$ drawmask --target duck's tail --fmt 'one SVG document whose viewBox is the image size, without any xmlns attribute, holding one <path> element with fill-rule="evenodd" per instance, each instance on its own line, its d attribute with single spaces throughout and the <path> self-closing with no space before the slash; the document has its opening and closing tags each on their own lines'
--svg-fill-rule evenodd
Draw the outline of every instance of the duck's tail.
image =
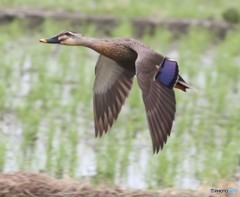
<svg viewBox="0 0 240 197">
<path fill-rule="evenodd" d="M 198 91 L 196 89 L 191 86 L 186 82 L 185 81 L 179 74 L 179 76 L 178 80 L 174 87 L 183 91 L 186 92 L 187 89 L 191 89 L 195 91 Z"/>
</svg>

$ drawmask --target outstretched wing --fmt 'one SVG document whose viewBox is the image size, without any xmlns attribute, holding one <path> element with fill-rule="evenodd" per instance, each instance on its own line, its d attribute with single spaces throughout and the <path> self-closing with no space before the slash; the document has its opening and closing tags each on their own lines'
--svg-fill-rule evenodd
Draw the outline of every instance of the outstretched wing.
<svg viewBox="0 0 240 197">
<path fill-rule="evenodd" d="M 94 98 L 93 102 L 94 110 L 95 134 L 97 138 L 98 134 L 101 137 L 104 131 L 107 132 L 112 125 L 114 120 L 116 120 L 123 104 L 124 104 L 126 97 L 127 97 L 132 86 L 134 74 L 120 66 L 119 64 L 112 60 L 102 55 L 100 55 L 96 65 L 95 72 L 96 76 L 93 89 L 94 94 Z"/>
<path fill-rule="evenodd" d="M 175 116 L 176 106 L 175 95 L 173 89 L 174 88 L 170 88 L 156 80 L 155 81 L 155 77 L 159 70 L 158 67 L 163 61 L 163 57 L 159 56 L 155 56 L 160 60 L 152 60 L 148 61 L 147 59 L 139 57 L 136 64 L 136 70 L 138 82 L 140 87 L 142 91 L 142 95 L 145 106 L 149 128 L 150 130 L 153 146 L 153 152 L 158 153 L 160 149 L 162 149 L 167 140 L 167 137 L 170 135 L 173 122 Z"/>
</svg>

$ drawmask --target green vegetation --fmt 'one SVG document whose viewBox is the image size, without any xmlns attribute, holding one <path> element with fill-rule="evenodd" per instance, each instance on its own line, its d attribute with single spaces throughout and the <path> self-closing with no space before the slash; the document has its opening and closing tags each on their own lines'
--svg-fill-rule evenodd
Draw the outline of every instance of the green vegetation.
<svg viewBox="0 0 240 197">
<path fill-rule="evenodd" d="M 30 6 L 35 7 L 41 7 L 45 9 L 52 9 L 59 10 L 59 8 L 77 12 L 88 15 L 93 14 L 105 14 L 115 15 L 123 17 L 129 16 L 133 17 L 134 16 L 171 17 L 179 17 L 184 18 L 188 17 L 197 18 L 221 18 L 226 9 L 231 8 L 239 8 L 240 4 L 239 0 L 233 0 L 229 1 L 225 0 L 194 0 L 196 1 L 188 0 L 183 0 L 180 2 L 177 0 L 157 0 L 151 1 L 151 3 L 147 0 L 137 1 L 139 0 L 117 0 L 113 1 L 105 0 L 73 0 L 70 2 L 63 0 L 59 0 L 56 5 L 56 1 L 52 1 L 18 0 L 1 0 L 1 6 L 8 7 L 19 7 L 17 6 L 28 7 Z"/>
<path fill-rule="evenodd" d="M 229 22 L 232 23 L 238 23 L 240 20 L 240 15 L 239 11 L 235 8 L 230 8 L 228 9 L 223 12 L 223 18 L 224 20 Z"/>
<path fill-rule="evenodd" d="M 196 88 L 199 92 L 187 93 L 176 91 L 177 101 L 177 112 L 172 134 L 164 148 L 159 154 L 152 156 L 151 141 L 145 117 L 145 113 L 140 91 L 136 82 L 117 121 L 108 134 L 99 139 L 94 138 L 94 131 L 92 105 L 92 89 L 94 77 L 94 68 L 98 55 L 86 48 L 39 44 L 38 38 L 51 36 L 65 29 L 70 29 L 69 24 L 57 24 L 48 20 L 40 27 L 38 33 L 22 28 L 24 22 L 16 21 L 8 25 L 1 25 L 0 50 L 0 72 L 0 169 L 42 170 L 54 176 L 62 176 L 66 174 L 75 178 L 88 175 L 93 175 L 91 179 L 96 184 L 106 182 L 110 184 L 119 183 L 125 183 L 130 174 L 142 175 L 147 187 L 183 186 L 185 178 L 201 183 L 215 183 L 222 179 L 233 180 L 238 168 L 240 128 L 239 120 L 240 114 L 239 95 L 240 89 L 239 70 L 240 47 L 239 32 L 231 31 L 224 40 L 217 40 L 211 32 L 196 28 L 192 28 L 188 34 L 181 36 L 178 40 L 174 39 L 172 33 L 161 28 L 155 36 L 144 36 L 143 41 L 150 46 L 160 52 L 178 60 L 182 77 Z M 188 16 L 199 17 L 199 13 L 193 9 L 202 6 L 186 0 L 181 2 L 179 9 L 172 13 L 167 8 L 170 4 L 163 0 L 161 6 L 154 0 L 153 5 L 143 4 L 154 15 L 163 14 L 167 16 Z M 125 15 L 134 15 L 134 13 L 141 15 L 149 15 L 140 12 L 143 1 L 117 1 L 109 7 L 97 6 L 89 1 L 84 1 L 81 9 L 86 11 L 106 12 L 117 5 L 116 14 L 120 14 L 123 9 L 135 5 L 134 9 L 124 10 Z M 202 1 L 207 11 L 200 16 L 207 17 L 222 11 L 226 1 Z M 113 36 L 132 36 L 132 29 L 128 23 L 124 23 L 113 31 Z M 97 36 L 93 26 L 82 28 L 80 32 L 90 36 Z M 15 5 L 23 5 L 22 1 L 2 1 L 4 6 Z M 80 1 L 72 1 L 71 5 L 65 5 L 70 10 L 76 10 L 75 5 Z M 47 0 L 42 6 L 51 8 L 55 6 Z M 182 7 L 188 3 L 192 6 L 191 13 L 187 10 L 189 6 Z M 29 5 L 39 3 L 34 1 L 28 0 Z M 66 1 L 58 1 L 59 6 Z M 237 5 L 238 0 L 230 2 Z M 215 8 L 212 13 L 211 6 Z M 97 0 L 96 5 L 101 4 Z"/>
</svg>

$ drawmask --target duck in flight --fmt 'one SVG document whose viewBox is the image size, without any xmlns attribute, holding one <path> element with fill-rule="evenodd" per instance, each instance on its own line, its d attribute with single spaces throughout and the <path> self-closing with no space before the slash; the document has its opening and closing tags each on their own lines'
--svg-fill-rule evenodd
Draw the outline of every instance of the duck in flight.
<svg viewBox="0 0 240 197">
<path fill-rule="evenodd" d="M 99 39 L 87 37 L 81 34 L 69 31 L 64 31 L 53 37 L 39 40 L 43 43 L 48 43 L 75 46 L 84 46 L 92 49 L 100 54 L 95 67 L 95 78 L 93 90 L 94 96 L 93 100 L 94 112 L 95 135 L 101 137 L 104 132 L 106 133 L 112 126 L 118 115 L 131 89 L 135 74 L 142 93 L 142 97 L 144 102 L 147 119 L 153 146 L 153 153 L 158 153 L 163 147 L 167 140 L 167 137 L 170 135 L 175 115 L 176 105 L 175 94 L 173 88 L 177 88 L 183 91 L 187 89 L 193 89 L 190 85 L 183 80 L 179 73 L 179 68 L 177 62 L 162 55 L 137 40 L 129 38 Z"/>
</svg>

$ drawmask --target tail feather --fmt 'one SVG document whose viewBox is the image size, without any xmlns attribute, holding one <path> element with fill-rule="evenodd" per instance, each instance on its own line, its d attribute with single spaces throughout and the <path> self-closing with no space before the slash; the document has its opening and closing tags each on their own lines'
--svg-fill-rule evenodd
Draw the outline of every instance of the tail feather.
<svg viewBox="0 0 240 197">
<path fill-rule="evenodd" d="M 185 92 L 186 92 L 187 89 L 191 89 L 195 91 L 198 91 L 196 89 L 191 86 L 186 82 L 185 81 L 179 74 L 179 77 L 177 83 L 175 84 L 175 88 L 177 88 Z"/>
</svg>

